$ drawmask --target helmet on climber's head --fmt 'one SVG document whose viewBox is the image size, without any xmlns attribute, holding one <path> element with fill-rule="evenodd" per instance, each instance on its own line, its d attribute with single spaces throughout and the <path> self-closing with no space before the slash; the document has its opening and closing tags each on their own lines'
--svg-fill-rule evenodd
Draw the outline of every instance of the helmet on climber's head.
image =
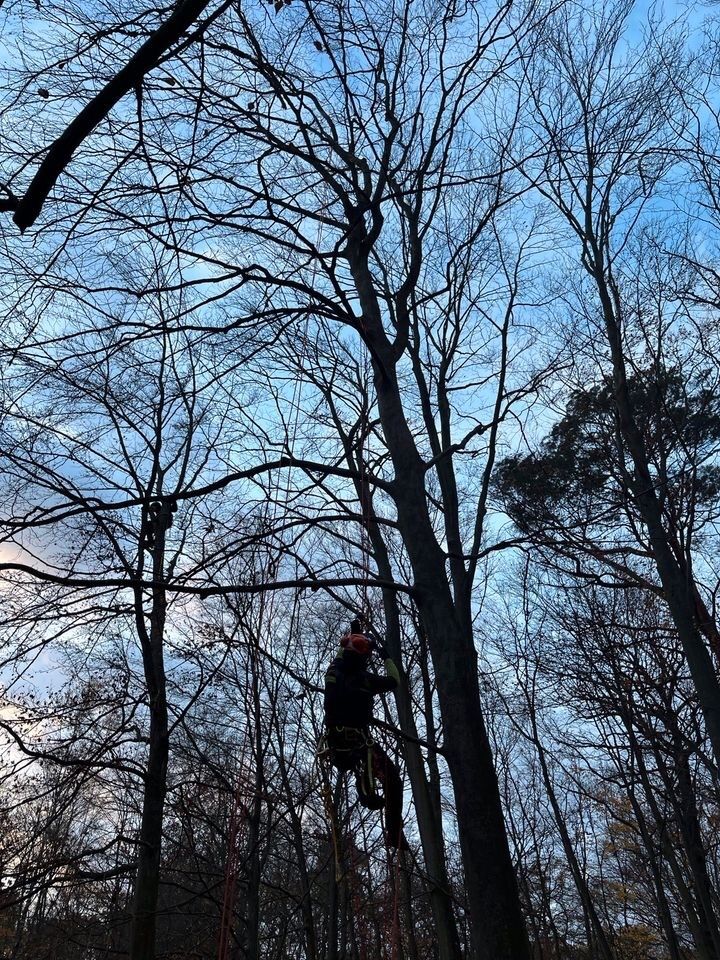
<svg viewBox="0 0 720 960">
<path fill-rule="evenodd" d="M 364 658 L 368 658 L 374 648 L 374 640 L 366 634 L 363 629 L 363 622 L 358 618 L 352 620 L 349 631 L 342 636 L 340 642 L 343 651 Z"/>
</svg>

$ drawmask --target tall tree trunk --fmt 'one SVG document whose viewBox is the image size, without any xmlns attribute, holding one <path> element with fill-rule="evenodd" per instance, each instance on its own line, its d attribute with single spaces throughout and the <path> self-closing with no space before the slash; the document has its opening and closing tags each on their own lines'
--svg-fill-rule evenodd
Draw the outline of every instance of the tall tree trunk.
<svg viewBox="0 0 720 960">
<path fill-rule="evenodd" d="M 703 843 L 696 795 L 686 751 L 681 741 L 681 736 L 675 718 L 670 718 L 675 749 L 675 772 L 677 779 L 677 791 L 666 765 L 666 758 L 660 754 L 657 758 L 659 771 L 668 788 L 691 873 L 698 913 L 708 942 L 712 942 L 716 956 L 720 957 L 720 933 L 715 913 L 713 888 L 708 869 L 706 853 Z"/>
<path fill-rule="evenodd" d="M 171 503 L 164 501 L 152 522 L 153 534 L 153 575 L 152 602 L 149 632 L 145 624 L 142 590 L 136 587 L 135 596 L 136 625 L 141 645 L 144 672 L 149 699 L 150 721 L 149 747 L 144 782 L 143 804 L 138 855 L 138 865 L 135 880 L 130 949 L 130 960 L 153 960 L 155 953 L 156 919 L 159 888 L 163 819 L 166 789 L 169 741 L 163 645 L 167 602 L 164 584 L 164 567 L 166 532 L 172 521 Z"/>
<path fill-rule="evenodd" d="M 427 513 L 419 462 L 414 465 L 415 475 L 420 477 L 420 489 L 402 489 L 399 475 L 404 466 L 398 463 L 397 494 L 398 518 L 413 566 L 419 613 L 426 633 L 435 671 L 439 703 L 444 729 L 444 754 L 453 784 L 474 948 L 476 955 L 491 960 L 524 960 L 529 950 L 514 870 L 510 856 L 495 769 L 480 703 L 476 653 L 472 639 L 463 628 L 454 606 L 445 574 L 443 555 L 435 540 Z M 422 509 L 427 524 L 421 530 L 415 520 Z"/>
<path fill-rule="evenodd" d="M 669 610 L 677 631 L 697 694 L 716 762 L 720 767 L 720 686 L 713 662 L 700 631 L 697 618 L 696 588 L 689 570 L 683 570 L 673 552 L 670 534 L 666 529 L 661 506 L 651 472 L 646 445 L 636 419 L 628 387 L 619 308 L 620 298 L 607 275 L 602 252 L 594 236 L 590 235 L 587 239 L 593 253 L 589 271 L 596 284 L 601 304 L 613 366 L 613 390 L 619 434 L 631 457 L 634 469 L 628 483 L 641 516 L 647 528 L 650 546 Z"/>
<path fill-rule="evenodd" d="M 345 918 L 344 900 L 346 884 L 338 881 L 337 871 L 338 863 L 342 866 L 343 856 L 340 837 L 337 831 L 336 825 L 339 819 L 337 812 L 342 799 L 342 774 L 338 773 L 336 779 L 332 797 L 333 808 L 336 824 L 331 827 L 329 837 L 331 848 L 331 858 L 328 871 L 328 915 L 326 952 L 327 960 L 338 960 L 338 943 L 340 929 L 344 930 Z M 341 895 L 344 901 L 341 905 Z"/>
<path fill-rule="evenodd" d="M 518 887 L 508 845 L 497 779 L 480 701 L 477 659 L 470 622 L 455 608 L 446 570 L 445 556 L 436 538 L 429 513 L 424 481 L 425 470 L 404 413 L 396 371 L 397 356 L 383 329 L 380 311 L 363 247 L 350 242 L 348 249 L 349 260 L 363 312 L 363 333 L 373 359 L 374 380 L 381 423 L 394 469 L 393 491 L 399 527 L 413 571 L 417 607 L 428 641 L 437 680 L 438 698 L 444 729 L 445 757 L 450 772 L 456 804 L 474 955 L 485 960 L 529 960 L 529 945 L 520 906 Z"/>
<path fill-rule="evenodd" d="M 404 754 L 410 782 L 430 888 L 431 905 L 436 929 L 439 960 L 460 960 L 462 956 L 447 873 L 441 821 L 435 812 L 418 738 L 410 693 L 402 662 L 400 622 L 397 597 L 393 591 L 383 589 L 383 600 L 388 651 L 400 670 L 401 678 L 395 697 L 401 731 L 410 737 L 404 743 Z M 369 529 L 375 559 L 381 579 L 392 580 L 392 570 L 386 546 L 373 513 Z M 369 489 L 364 493 L 367 503 L 371 503 Z"/>
<path fill-rule="evenodd" d="M 426 736 L 430 749 L 427 756 L 428 778 L 428 783 L 433 812 L 437 822 L 442 823 L 442 784 L 437 750 L 438 744 L 438 733 L 435 721 L 433 692 L 428 657 L 427 639 L 418 621 L 417 627 L 421 656 L 419 667 L 421 674 L 425 719 Z"/>
<path fill-rule="evenodd" d="M 418 609 L 428 640 L 436 675 L 439 702 L 444 728 L 445 756 L 454 788 L 475 955 L 492 960 L 520 960 L 529 954 L 515 876 L 510 857 L 497 782 L 480 702 L 476 654 L 471 636 L 465 634 L 454 606 L 445 574 L 444 558 L 435 540 L 427 513 L 419 456 L 414 464 L 404 463 L 401 455 L 397 460 L 397 501 L 399 522 L 414 570 Z"/>
<path fill-rule="evenodd" d="M 402 893 L 402 916 L 406 931 L 407 947 L 406 952 L 407 960 L 420 960 L 420 954 L 415 931 L 415 919 L 413 907 L 412 875 L 406 864 L 401 862 L 397 880 L 401 887 Z M 442 956 L 440 952 L 440 945 L 438 942 L 438 956 Z M 399 857 L 404 855 L 398 852 Z"/>
<path fill-rule="evenodd" d="M 670 960 L 682 960 L 677 936 L 670 911 L 660 865 L 644 814 L 635 794 L 634 785 L 626 784 L 627 793 L 637 822 L 639 831 L 644 844 L 653 881 L 658 912 L 658 917 L 666 939 Z M 659 830 L 664 828 L 659 825 Z"/>
</svg>

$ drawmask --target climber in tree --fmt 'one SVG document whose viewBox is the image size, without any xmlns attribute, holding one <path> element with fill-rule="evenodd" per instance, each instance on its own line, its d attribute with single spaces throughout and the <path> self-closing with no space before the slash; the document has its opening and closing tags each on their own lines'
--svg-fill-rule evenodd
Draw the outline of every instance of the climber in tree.
<svg viewBox="0 0 720 960">
<path fill-rule="evenodd" d="M 397 766 L 373 740 L 369 731 L 373 716 L 373 696 L 396 689 L 399 682 L 399 672 L 383 644 L 369 636 L 360 619 L 354 619 L 348 632 L 341 639 L 339 652 L 330 665 L 325 676 L 324 703 L 327 744 L 330 762 L 342 772 L 354 770 L 360 803 L 370 809 L 385 809 L 385 840 L 387 846 L 406 849 L 407 845 L 402 828 L 402 784 Z M 370 656 L 375 649 L 384 658 L 385 677 L 368 671 Z M 376 784 L 379 780 L 384 794 L 379 794 Z"/>
</svg>

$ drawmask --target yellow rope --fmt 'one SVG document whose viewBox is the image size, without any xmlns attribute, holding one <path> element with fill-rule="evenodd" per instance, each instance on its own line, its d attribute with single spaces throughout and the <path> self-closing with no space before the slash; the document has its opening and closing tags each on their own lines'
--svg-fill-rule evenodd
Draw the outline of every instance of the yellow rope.
<svg viewBox="0 0 720 960">
<path fill-rule="evenodd" d="M 320 771 L 322 783 L 322 796 L 326 818 L 329 824 L 333 846 L 335 865 L 335 877 L 336 883 L 340 883 L 342 879 L 342 870 L 340 858 L 338 832 L 329 774 L 327 768 L 327 758 L 329 751 L 324 735 L 319 742 L 316 754 L 316 762 Z"/>
</svg>

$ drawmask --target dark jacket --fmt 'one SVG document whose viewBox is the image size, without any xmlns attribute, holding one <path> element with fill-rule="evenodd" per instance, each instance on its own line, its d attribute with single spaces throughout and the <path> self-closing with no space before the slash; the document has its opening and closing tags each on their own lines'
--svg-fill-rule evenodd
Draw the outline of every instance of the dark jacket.
<svg viewBox="0 0 720 960">
<path fill-rule="evenodd" d="M 390 658 L 385 660 L 386 676 L 383 677 L 367 671 L 367 658 L 346 650 L 341 650 L 339 655 L 333 660 L 326 672 L 324 694 L 325 722 L 327 727 L 341 727 L 364 728 L 371 723 L 373 715 L 372 707 L 373 697 L 379 694 L 393 690 L 398 686 L 399 676 L 396 665 Z"/>
</svg>

